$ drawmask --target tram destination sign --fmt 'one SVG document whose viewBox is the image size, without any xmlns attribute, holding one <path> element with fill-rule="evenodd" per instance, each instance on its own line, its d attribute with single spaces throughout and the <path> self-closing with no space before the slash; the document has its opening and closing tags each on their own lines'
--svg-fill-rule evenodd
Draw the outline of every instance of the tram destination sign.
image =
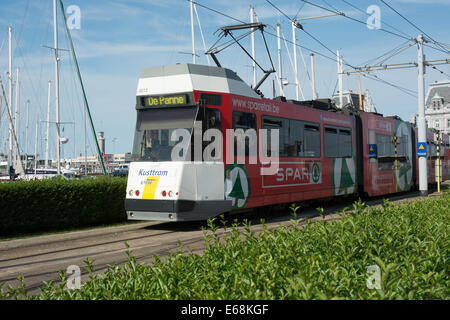
<svg viewBox="0 0 450 320">
<path fill-rule="evenodd" d="M 142 101 L 141 105 L 144 107 L 154 107 L 177 106 L 181 106 L 189 104 L 189 96 L 186 94 L 178 94 L 176 95 L 167 95 L 153 96 L 141 97 Z"/>
</svg>

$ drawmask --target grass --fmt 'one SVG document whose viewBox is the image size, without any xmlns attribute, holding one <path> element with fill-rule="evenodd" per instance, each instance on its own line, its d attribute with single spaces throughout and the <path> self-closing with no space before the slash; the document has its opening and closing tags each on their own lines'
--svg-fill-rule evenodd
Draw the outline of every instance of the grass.
<svg viewBox="0 0 450 320">
<path fill-rule="evenodd" d="M 208 230 L 204 230 L 205 249 L 202 255 L 195 254 L 182 247 L 176 252 L 171 253 L 163 259 L 155 255 L 153 265 L 138 264 L 131 251 L 127 251 L 128 263 L 122 266 L 110 266 L 103 275 L 92 275 L 93 262 L 86 260 L 87 269 L 90 273 L 89 280 L 83 283 L 81 289 L 67 290 L 66 283 L 71 281 L 64 271 L 60 272 L 61 283 L 45 283 L 40 294 L 32 296 L 26 292 L 25 287 L 0 289 L 0 298 L 7 299 L 23 298 L 32 299 L 248 299 L 449 299 L 450 280 L 448 267 L 449 243 L 450 194 L 446 192 L 441 196 L 394 205 L 387 201 L 380 207 L 366 207 L 361 201 L 354 203 L 352 212 L 341 212 L 341 219 L 331 222 L 320 221 L 315 223 L 293 219 L 291 225 L 272 230 L 265 227 L 257 235 L 246 222 L 241 229 L 237 224 L 228 229 L 225 224 L 220 228 L 210 220 Z M 373 286 L 371 269 L 379 269 L 379 286 Z M 225 231 L 224 237 L 219 236 L 219 229 Z"/>
</svg>

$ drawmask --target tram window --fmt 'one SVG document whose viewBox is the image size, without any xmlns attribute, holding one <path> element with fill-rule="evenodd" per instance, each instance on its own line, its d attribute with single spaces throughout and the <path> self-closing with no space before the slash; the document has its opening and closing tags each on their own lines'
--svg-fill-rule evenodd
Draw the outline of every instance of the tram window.
<svg viewBox="0 0 450 320">
<path fill-rule="evenodd" d="M 271 150 L 272 145 L 270 141 L 271 133 L 270 135 L 270 130 L 279 130 L 279 156 L 284 157 L 288 156 L 293 155 L 294 151 L 294 147 L 291 147 L 289 133 L 289 119 L 273 117 L 268 116 L 264 116 L 263 119 L 262 128 L 267 130 L 267 135 L 269 140 L 268 143 L 268 150 Z"/>
<path fill-rule="evenodd" d="M 324 127 L 324 139 L 325 157 L 352 157 L 352 137 L 350 129 Z"/>
<path fill-rule="evenodd" d="M 220 131 L 222 130 L 221 123 L 221 113 L 219 109 L 213 108 L 200 107 L 198 111 L 196 121 L 202 121 L 202 137 L 206 130 L 212 129 L 216 129 Z M 193 155 L 195 152 L 194 144 L 195 146 L 195 139 L 193 134 L 191 137 L 191 154 Z M 208 140 L 206 141 L 202 140 L 202 155 L 204 155 L 204 151 L 207 146 L 212 142 Z M 215 148 L 210 156 L 213 158 L 217 157 Z M 211 159 L 202 159 L 206 161 Z"/>
<path fill-rule="evenodd" d="M 262 121 L 262 128 L 268 130 L 268 136 L 270 139 L 270 130 L 274 129 L 279 130 L 279 156 L 286 157 L 320 157 L 321 150 L 320 132 L 319 125 L 312 123 L 306 123 L 302 121 L 290 119 L 267 116 L 263 116 Z M 269 140 L 269 150 L 271 150 L 270 145 L 271 145 Z"/>
<path fill-rule="evenodd" d="M 202 126 L 203 130 L 205 130 L 213 128 L 221 130 L 221 113 L 219 109 L 213 108 L 208 108 L 202 107 L 198 109 L 197 117 L 196 121 L 202 121 Z"/>
<path fill-rule="evenodd" d="M 191 132 L 197 108 L 166 108 L 164 109 L 154 109 L 142 111 L 138 111 L 132 157 L 134 161 L 170 161 L 172 149 L 179 141 L 172 141 L 171 138 L 174 131 L 178 129 L 185 129 L 189 132 Z"/>
<path fill-rule="evenodd" d="M 351 157 L 352 155 L 352 143 L 351 130 L 339 129 L 339 137 L 338 141 L 339 147 L 339 157 Z"/>
<path fill-rule="evenodd" d="M 232 129 L 236 129 L 240 128 L 245 130 L 247 129 L 251 129 L 251 128 L 256 130 L 256 118 L 255 114 L 251 113 L 244 112 L 238 111 L 233 111 L 232 116 Z"/>
<path fill-rule="evenodd" d="M 408 136 L 404 136 L 400 137 L 400 143 L 397 147 L 398 156 L 407 157 L 408 155 L 408 145 L 410 145 L 409 141 L 408 140 Z"/>
<path fill-rule="evenodd" d="M 335 128 L 329 128 L 325 127 L 324 130 L 324 142 L 325 156 L 328 157 L 337 157 L 339 156 L 338 135 L 338 130 Z"/>
<path fill-rule="evenodd" d="M 320 157 L 320 134 L 319 125 L 305 124 L 304 125 L 304 144 L 305 148 L 303 156 L 308 157 Z"/>
<path fill-rule="evenodd" d="M 220 106 L 222 105 L 222 96 L 217 94 L 205 93 L 201 93 L 200 96 L 200 100 L 201 100 L 203 104 L 209 105 Z"/>
<path fill-rule="evenodd" d="M 393 157 L 395 156 L 394 151 L 394 146 L 392 142 L 392 137 L 389 135 L 385 135 L 377 134 L 376 137 L 377 147 L 378 157 Z"/>
<path fill-rule="evenodd" d="M 256 138 L 256 115 L 252 113 L 243 112 L 239 111 L 232 111 L 232 129 L 242 129 L 244 132 L 244 134 L 249 133 L 249 136 L 244 137 L 245 141 L 245 156 L 250 156 L 250 147 L 254 148 L 253 151 L 257 152 L 256 146 L 252 144 L 250 140 L 252 135 L 250 134 L 251 130 L 248 132 L 246 131 L 253 128 L 255 135 L 252 137 Z M 238 138 L 236 135 L 234 138 L 234 154 L 238 156 L 238 151 L 237 147 L 238 145 Z"/>
<path fill-rule="evenodd" d="M 300 157 L 304 155 L 303 152 L 304 147 L 303 136 L 303 125 L 301 121 L 295 120 L 290 120 L 289 127 L 289 156 Z"/>
<path fill-rule="evenodd" d="M 408 141 L 407 136 L 402 136 L 398 138 L 398 142 L 399 142 L 397 146 L 397 156 L 407 157 L 407 145 Z"/>
</svg>

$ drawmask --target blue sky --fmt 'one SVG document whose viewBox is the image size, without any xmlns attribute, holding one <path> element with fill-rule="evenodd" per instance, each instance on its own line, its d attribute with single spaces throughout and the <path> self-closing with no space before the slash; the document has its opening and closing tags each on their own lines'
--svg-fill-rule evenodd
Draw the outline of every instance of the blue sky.
<svg viewBox="0 0 450 320">
<path fill-rule="evenodd" d="M 191 40 L 189 3 L 185 0 L 95 0 L 63 0 L 65 7 L 76 4 L 80 9 L 80 28 L 71 31 L 96 130 L 105 132 L 107 154 L 131 151 L 135 121 L 135 97 L 138 78 L 142 67 L 191 62 Z M 14 69 L 20 68 L 20 109 L 25 110 L 25 100 L 30 99 L 29 151 L 34 153 L 34 134 L 36 119 L 45 120 L 47 104 L 47 81 L 55 79 L 51 50 L 42 46 L 53 46 L 53 29 L 52 0 L 0 0 L 0 73 L 5 84 L 8 65 L 7 29 L 10 24 L 13 28 Z M 365 25 L 339 16 L 306 21 L 303 25 L 305 30 L 328 48 L 323 46 L 301 30 L 297 30 L 297 43 L 327 56 L 316 55 L 316 85 L 320 98 L 327 98 L 337 90 L 337 70 L 334 53 L 338 48 L 347 63 L 355 66 L 377 62 L 376 58 L 392 49 L 408 44 L 406 39 L 378 30 L 371 30 Z M 64 126 L 64 135 L 70 139 L 63 149 L 64 156 L 69 157 L 84 152 L 83 106 L 81 93 L 69 52 L 61 51 L 61 122 L 70 122 Z M 384 0 L 435 40 L 450 45 L 449 26 L 450 0 Z M 353 18 L 365 22 L 369 16 L 363 12 L 371 5 L 379 6 L 381 15 L 381 28 L 409 38 L 416 37 L 419 31 L 404 20 L 379 0 L 308 0 L 318 6 L 340 11 Z M 275 33 L 275 25 L 279 23 L 287 40 L 292 41 L 290 21 L 265 0 L 222 0 L 216 1 L 198 0 L 198 3 L 243 21 L 249 21 L 249 7 L 253 6 L 259 21 L 269 25 L 267 31 Z M 417 98 L 385 84 L 361 77 L 363 91 L 368 88 L 379 113 L 396 114 L 407 120 L 417 111 Z M 239 23 L 197 5 L 198 12 L 207 49 L 218 39 L 216 31 L 222 26 Z M 217 55 L 222 65 L 236 71 L 247 84 L 252 82 L 251 62 L 238 47 L 232 47 Z M 329 14 L 324 10 L 301 1 L 270 0 L 288 16 L 301 18 Z M 417 92 L 417 69 L 403 69 L 373 73 L 380 78 L 399 86 Z M 306 99 L 311 99 L 311 88 L 306 70 L 310 68 L 309 51 L 302 49 L 305 62 L 297 49 L 300 81 Z M 427 67 L 426 84 L 450 77 L 450 65 L 437 66 L 444 74 Z M 417 62 L 417 50 L 415 45 L 385 63 Z M 197 63 L 207 64 L 199 28 L 195 25 Z M 269 63 L 261 38 L 256 36 L 257 60 L 268 69 Z M 286 49 L 282 42 L 284 75 L 291 83 L 295 82 Z M 0 124 L 0 150 L 6 151 L 6 117 L 3 108 Z M 426 60 L 449 58 L 448 53 L 425 47 Z M 265 35 L 276 67 L 277 65 L 277 39 L 270 35 Z M 344 90 L 357 91 L 357 76 L 344 76 Z M 59 26 L 59 46 L 68 50 L 69 46 L 60 15 Z M 45 124 L 41 123 L 38 143 L 39 154 L 43 154 Z M 272 75 L 262 88 L 265 97 L 272 97 Z M 92 134 L 88 131 L 88 153 L 93 154 Z M 286 86 L 288 98 L 295 98 L 294 86 Z M 20 129 L 22 142 L 25 135 L 25 111 Z M 250 50 L 250 37 L 241 42 Z"/>
</svg>

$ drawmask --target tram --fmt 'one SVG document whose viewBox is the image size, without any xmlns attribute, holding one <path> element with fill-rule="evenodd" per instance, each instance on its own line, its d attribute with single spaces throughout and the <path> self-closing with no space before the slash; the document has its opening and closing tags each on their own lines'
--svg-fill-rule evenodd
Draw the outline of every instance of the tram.
<svg viewBox="0 0 450 320">
<path fill-rule="evenodd" d="M 418 163 L 416 154 L 417 128 L 397 117 L 386 117 L 380 114 L 353 110 L 343 110 L 322 105 L 311 106 L 281 97 L 270 99 L 264 98 L 249 86 L 233 71 L 225 68 L 192 64 L 177 64 L 143 69 L 139 79 L 136 98 L 136 127 L 126 192 L 125 207 L 128 219 L 171 221 L 205 220 L 227 212 L 238 212 L 255 208 L 323 198 L 351 195 L 377 196 L 411 190 L 418 185 Z M 447 180 L 449 175 L 449 136 L 444 134 L 440 140 L 440 180 Z M 429 160 L 429 183 L 436 182 L 436 144 L 433 132 L 428 129 Z"/>
</svg>

